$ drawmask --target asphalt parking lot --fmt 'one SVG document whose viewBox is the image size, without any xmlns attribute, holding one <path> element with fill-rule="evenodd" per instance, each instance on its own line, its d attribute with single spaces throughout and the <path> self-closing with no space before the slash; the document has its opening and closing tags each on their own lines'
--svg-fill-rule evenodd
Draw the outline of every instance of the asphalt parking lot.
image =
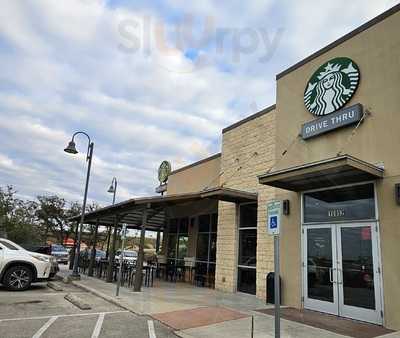
<svg viewBox="0 0 400 338">
<path fill-rule="evenodd" d="M 138 316 L 106 301 L 71 285 L 59 282 L 64 291 L 56 291 L 48 287 L 46 283 L 34 284 L 31 289 L 23 292 L 10 292 L 0 286 L 0 338 L 59 338 L 63 337 L 96 338 L 120 337 L 151 338 L 171 338 L 176 336 L 170 329 L 148 317 Z M 91 310 L 82 310 L 63 298 L 67 293 L 72 293 L 91 306 Z"/>
</svg>

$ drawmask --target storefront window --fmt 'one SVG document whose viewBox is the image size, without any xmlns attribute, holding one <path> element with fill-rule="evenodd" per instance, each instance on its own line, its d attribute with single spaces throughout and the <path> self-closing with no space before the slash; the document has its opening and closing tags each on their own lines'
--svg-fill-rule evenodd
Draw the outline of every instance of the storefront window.
<svg viewBox="0 0 400 338">
<path fill-rule="evenodd" d="M 168 256 L 171 264 L 183 264 L 184 259 L 187 255 L 188 245 L 188 225 L 189 221 L 188 218 L 182 218 L 180 219 L 171 219 L 169 225 L 170 223 L 169 229 L 168 252 Z"/>
<path fill-rule="evenodd" d="M 209 261 L 212 262 L 216 262 L 216 252 L 217 238 L 217 234 L 215 233 L 211 233 L 210 240 L 210 256 Z"/>
<path fill-rule="evenodd" d="M 256 267 L 256 257 L 257 235 L 257 229 L 250 229 L 248 230 L 240 230 L 239 255 L 239 265 Z"/>
<path fill-rule="evenodd" d="M 196 259 L 199 261 L 208 261 L 208 254 L 209 238 L 209 234 L 207 233 L 200 233 L 198 234 L 197 243 L 197 250 Z"/>
<path fill-rule="evenodd" d="M 241 267 L 238 271 L 238 291 L 251 294 L 256 294 L 256 269 L 250 269 Z"/>
<path fill-rule="evenodd" d="M 218 218 L 218 214 L 206 214 L 198 217 L 198 231 L 196 253 L 196 279 L 201 285 L 213 287 L 214 283 L 215 270 L 216 254 L 217 228 Z"/>
<path fill-rule="evenodd" d="M 188 241 L 188 236 L 186 235 L 179 235 L 178 248 L 178 259 L 183 260 L 185 256 L 186 257 L 187 257 Z"/>
<path fill-rule="evenodd" d="M 256 228 L 257 226 L 257 204 L 248 204 L 246 205 L 241 205 L 240 208 L 240 218 L 239 227 L 242 228 Z"/>
<path fill-rule="evenodd" d="M 304 193 L 304 223 L 330 222 L 354 220 L 375 219 L 375 210 L 374 185 L 372 184 L 359 185 L 335 189 L 326 190 L 308 193 Z"/>
<path fill-rule="evenodd" d="M 208 215 L 203 215 L 199 216 L 199 233 L 208 233 L 210 230 L 210 215 L 206 214 Z"/>
<path fill-rule="evenodd" d="M 257 241 L 257 204 L 240 205 L 239 239 L 238 271 L 238 291 L 252 294 L 256 294 L 256 263 Z"/>
<path fill-rule="evenodd" d="M 177 239 L 176 234 L 169 234 L 168 243 L 168 258 L 176 258 L 176 237 Z"/>
</svg>

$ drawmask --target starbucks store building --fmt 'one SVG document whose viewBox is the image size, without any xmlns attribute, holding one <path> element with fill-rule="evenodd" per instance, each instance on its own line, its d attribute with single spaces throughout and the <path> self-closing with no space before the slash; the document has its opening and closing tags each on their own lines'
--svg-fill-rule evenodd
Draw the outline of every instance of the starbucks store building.
<svg viewBox="0 0 400 338">
<path fill-rule="evenodd" d="M 396 187 L 400 182 L 400 6 L 397 6 L 276 76 L 277 95 L 276 104 L 222 130 L 222 153 L 174 173 L 170 177 L 168 193 L 190 187 L 196 190 L 208 185 L 212 178 L 218 177 L 218 186 L 257 194 L 257 201 L 235 204 L 219 201 L 217 206 L 215 288 L 229 292 L 249 292 L 264 300 L 266 296 L 266 275 L 273 270 L 274 250 L 273 238 L 267 233 L 267 203 L 274 200 L 285 201 L 285 207 L 281 214 L 280 248 L 280 265 L 282 284 L 282 304 L 299 309 L 308 309 L 400 329 L 400 190 Z"/>
<path fill-rule="evenodd" d="M 290 206 L 281 217 L 281 264 L 284 304 L 323 312 L 400 329 L 400 199 L 398 185 L 400 181 L 400 94 L 400 11 L 399 5 L 285 71 L 277 75 L 277 102 L 274 111 L 275 151 L 274 166 L 257 177 L 262 185 L 275 188 L 268 198 L 286 201 Z"/>
<path fill-rule="evenodd" d="M 196 268 L 194 277 L 203 273 L 202 285 L 226 292 L 245 292 L 261 299 L 267 298 L 266 277 L 274 268 L 274 240 L 267 232 L 267 203 L 278 200 L 285 206 L 280 217 L 280 266 L 282 289 L 282 304 L 298 309 L 308 309 L 385 326 L 400 331 L 400 71 L 400 4 L 277 75 L 276 80 L 276 104 L 223 129 L 220 153 L 172 172 L 169 176 L 165 196 L 125 202 L 155 206 L 167 216 L 158 226 L 164 234 L 161 252 L 171 264 L 178 264 L 188 257 L 192 257 Z"/>
</svg>

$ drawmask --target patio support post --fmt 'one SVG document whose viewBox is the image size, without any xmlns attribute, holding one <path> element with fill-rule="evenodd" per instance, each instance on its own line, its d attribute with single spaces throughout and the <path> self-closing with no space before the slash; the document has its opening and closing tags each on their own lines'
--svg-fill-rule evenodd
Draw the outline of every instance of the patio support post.
<svg viewBox="0 0 400 338">
<path fill-rule="evenodd" d="M 77 240 L 78 235 L 79 221 L 77 221 L 75 230 L 74 239 L 74 243 L 73 247 L 70 252 L 71 253 L 70 256 L 69 270 L 72 270 L 73 268 L 74 261 L 76 248 Z"/>
<path fill-rule="evenodd" d="M 141 292 L 142 280 L 143 279 L 142 275 L 144 256 L 145 233 L 146 232 L 148 205 L 142 212 L 142 218 L 141 233 L 139 249 L 138 257 L 135 276 L 134 285 L 134 292 Z"/>
<path fill-rule="evenodd" d="M 97 238 L 99 223 L 99 219 L 97 219 L 96 222 L 95 229 L 93 237 L 93 240 L 91 254 L 89 265 L 88 274 L 88 276 L 93 276 L 93 272 L 95 261 L 96 254 Z"/>
<path fill-rule="evenodd" d="M 116 215 L 114 221 L 114 226 L 113 239 L 110 252 L 109 253 L 109 259 L 107 271 L 107 282 L 112 282 L 113 280 L 113 268 L 115 253 L 116 242 L 117 232 L 118 219 L 119 217 L 120 216 Z"/>
<path fill-rule="evenodd" d="M 110 241 L 111 236 L 112 226 L 109 226 L 107 232 L 107 242 L 106 255 L 106 259 L 110 258 L 109 257 L 109 253 Z"/>
<path fill-rule="evenodd" d="M 156 246 L 156 251 L 157 255 L 159 253 L 160 245 L 160 230 L 157 231 Z"/>
</svg>

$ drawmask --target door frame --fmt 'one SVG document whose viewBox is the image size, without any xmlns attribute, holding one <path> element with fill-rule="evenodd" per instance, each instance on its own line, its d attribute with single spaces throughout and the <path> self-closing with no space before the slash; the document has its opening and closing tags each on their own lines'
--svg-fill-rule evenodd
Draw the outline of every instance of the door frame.
<svg viewBox="0 0 400 338">
<path fill-rule="evenodd" d="M 307 246 L 307 229 L 329 229 L 331 234 L 332 254 L 332 268 L 333 280 L 336 280 L 337 274 L 337 265 L 336 238 L 336 232 L 333 224 L 321 224 L 319 225 L 315 224 L 313 225 L 307 225 L 302 228 L 302 239 L 303 243 L 302 258 L 303 265 L 302 274 L 302 291 L 304 296 L 303 301 L 303 305 L 308 309 L 312 310 L 331 314 L 338 315 L 338 309 L 339 305 L 338 300 L 339 299 L 337 283 L 335 282 L 332 283 L 333 298 L 333 302 L 331 303 L 324 301 L 314 299 L 310 299 L 307 297 L 308 291 L 308 285 L 307 256 L 308 247 Z"/>
<path fill-rule="evenodd" d="M 376 249 L 377 267 L 375 267 L 374 282 L 378 279 L 380 288 L 377 291 L 377 297 L 379 301 L 380 309 L 376 309 L 380 312 L 380 320 L 374 323 L 382 325 L 385 323 L 385 314 L 383 274 L 382 261 L 382 256 L 380 234 L 379 209 L 377 192 L 376 181 L 365 181 L 357 183 L 340 185 L 330 187 L 305 190 L 300 193 L 300 225 L 301 229 L 300 234 L 301 270 L 301 282 L 302 284 L 300 288 L 301 294 L 301 307 L 305 309 L 305 299 L 307 283 L 305 270 L 306 268 L 306 262 L 303 261 L 306 256 L 306 250 L 304 230 L 306 226 L 313 227 L 311 226 L 316 226 L 316 227 L 325 225 L 329 226 L 333 225 L 358 224 L 373 223 L 374 225 L 372 231 L 375 235 L 376 239 Z M 334 189 L 352 186 L 364 185 L 366 184 L 373 184 L 374 189 L 375 219 L 361 220 L 357 220 L 352 222 L 348 221 L 325 222 L 317 223 L 304 223 L 304 194 L 312 192 L 328 190 L 334 190 Z M 377 273 L 376 269 L 380 269 Z M 335 239 L 336 237 L 336 231 L 335 233 Z"/>
<path fill-rule="evenodd" d="M 346 305 L 344 304 L 343 289 L 343 284 L 339 285 L 339 315 L 345 317 L 363 321 L 366 321 L 377 324 L 383 324 L 382 320 L 381 311 L 382 307 L 381 302 L 381 277 L 380 279 L 381 271 L 381 267 L 378 252 L 378 239 L 377 237 L 378 231 L 375 221 L 368 225 L 371 227 L 371 236 L 372 252 L 374 275 L 374 282 L 375 310 L 366 309 L 359 307 Z M 339 233 L 342 228 L 349 228 L 362 227 L 366 225 L 366 223 L 361 223 L 353 222 L 355 223 L 340 224 L 336 225 L 336 232 Z M 342 264 L 342 242 L 341 240 L 337 242 L 338 263 Z M 343 278 L 343 267 L 341 266 L 340 268 L 342 272 L 340 277 Z"/>
</svg>

